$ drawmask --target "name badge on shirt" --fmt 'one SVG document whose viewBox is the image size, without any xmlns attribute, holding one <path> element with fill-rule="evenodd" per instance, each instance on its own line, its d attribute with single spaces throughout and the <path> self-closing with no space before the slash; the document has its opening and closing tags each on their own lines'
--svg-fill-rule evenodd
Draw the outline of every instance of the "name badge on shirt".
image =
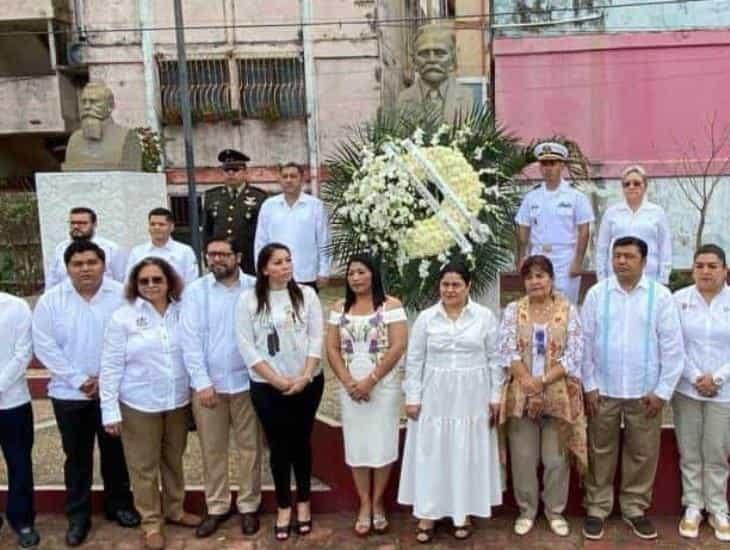
<svg viewBox="0 0 730 550">
<path fill-rule="evenodd" d="M 141 316 L 136 319 L 136 326 L 141 329 L 145 329 L 150 327 L 150 322 L 145 316 Z"/>
</svg>

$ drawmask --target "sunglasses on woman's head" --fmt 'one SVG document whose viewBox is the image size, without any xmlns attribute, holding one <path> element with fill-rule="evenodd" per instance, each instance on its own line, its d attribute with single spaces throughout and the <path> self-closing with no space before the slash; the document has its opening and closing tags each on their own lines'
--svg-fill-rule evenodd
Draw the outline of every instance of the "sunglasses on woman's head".
<svg viewBox="0 0 730 550">
<path fill-rule="evenodd" d="M 161 285 L 165 281 L 164 277 L 158 276 L 151 277 L 143 277 L 138 279 L 138 285 L 143 286 L 157 285 Z"/>
</svg>

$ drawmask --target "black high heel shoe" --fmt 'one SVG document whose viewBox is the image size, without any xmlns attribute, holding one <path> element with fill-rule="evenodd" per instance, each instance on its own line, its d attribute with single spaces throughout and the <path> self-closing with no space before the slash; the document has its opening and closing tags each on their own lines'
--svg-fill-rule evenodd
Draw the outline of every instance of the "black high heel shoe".
<svg viewBox="0 0 730 550">
<path fill-rule="evenodd" d="M 312 531 L 312 519 L 304 521 L 297 520 L 296 530 L 298 535 L 304 536 L 310 534 Z"/>
<path fill-rule="evenodd" d="M 283 526 L 279 526 L 274 523 L 274 535 L 276 540 L 280 542 L 285 542 L 290 538 L 292 526 L 291 520 L 287 525 Z"/>
</svg>

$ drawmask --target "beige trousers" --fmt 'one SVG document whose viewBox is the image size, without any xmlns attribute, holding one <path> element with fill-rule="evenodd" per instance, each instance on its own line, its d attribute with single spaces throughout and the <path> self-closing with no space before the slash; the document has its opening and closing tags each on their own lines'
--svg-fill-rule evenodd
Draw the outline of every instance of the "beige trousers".
<svg viewBox="0 0 730 550">
<path fill-rule="evenodd" d="M 680 455 L 680 467 L 682 475 L 682 505 L 693 506 L 701 510 L 705 509 L 712 514 L 727 514 L 728 455 L 730 457 L 730 403 L 696 400 L 676 392 L 673 401 L 674 420 Z"/>
<path fill-rule="evenodd" d="M 589 471 L 585 478 L 585 493 L 584 504 L 588 515 L 604 519 L 610 515 L 614 502 L 614 479 L 618 460 L 621 431 L 620 423 L 623 415 L 624 425 L 623 446 L 621 456 L 621 479 L 619 502 L 622 514 L 626 517 L 642 516 L 650 506 L 659 453 L 662 416 L 661 412 L 653 418 L 647 418 L 645 408 L 640 399 L 619 399 L 600 396 L 599 413 L 588 421 Z"/>
<path fill-rule="evenodd" d="M 541 460 L 543 465 L 543 489 L 542 498 L 545 505 L 545 513 L 549 520 L 563 514 L 568 498 L 570 469 L 567 454 L 561 447 L 558 436 L 557 424 L 553 419 L 547 418 L 540 423 L 524 417 L 508 419 L 508 434 L 514 496 L 520 510 L 519 517 L 531 519 L 536 518 L 539 502 L 539 486 L 537 470 Z"/>
<path fill-rule="evenodd" d="M 122 436 L 125 456 L 128 467 L 135 505 L 141 517 L 141 528 L 146 535 L 155 532 L 163 533 L 164 518 L 178 520 L 183 514 L 183 503 L 185 495 L 183 464 L 182 458 L 187 444 L 189 408 L 185 407 L 158 413 L 148 413 L 139 411 L 122 404 Z M 163 493 L 160 495 L 160 479 Z"/>
<path fill-rule="evenodd" d="M 256 512 L 261 502 L 261 457 L 263 445 L 263 437 L 259 422 L 251 402 L 250 393 L 246 391 L 234 394 L 218 394 L 219 401 L 213 409 L 203 407 L 196 396 L 193 397 L 193 408 L 202 455 L 205 481 L 205 491 L 208 514 L 221 515 L 229 512 L 231 497 L 229 482 L 229 443 L 232 436 L 238 456 L 237 465 L 237 474 L 238 494 L 236 502 L 237 508 L 240 513 Z"/>
</svg>

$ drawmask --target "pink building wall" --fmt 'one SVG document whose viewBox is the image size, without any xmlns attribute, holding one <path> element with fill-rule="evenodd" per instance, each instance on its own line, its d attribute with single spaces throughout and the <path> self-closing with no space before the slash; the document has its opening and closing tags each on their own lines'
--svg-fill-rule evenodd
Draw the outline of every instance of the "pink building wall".
<svg viewBox="0 0 730 550">
<path fill-rule="evenodd" d="M 730 123 L 730 30 L 632 33 L 530 38 L 496 38 L 494 44 L 495 70 L 495 107 L 498 120 L 525 141 L 560 133 L 576 140 L 590 159 L 599 163 L 596 170 L 598 176 L 614 177 L 629 163 L 642 163 L 654 175 L 675 175 L 688 144 L 695 143 L 700 157 L 707 154 L 706 126 L 716 111 L 719 130 Z M 730 156 L 730 146 L 724 156 Z"/>
</svg>

